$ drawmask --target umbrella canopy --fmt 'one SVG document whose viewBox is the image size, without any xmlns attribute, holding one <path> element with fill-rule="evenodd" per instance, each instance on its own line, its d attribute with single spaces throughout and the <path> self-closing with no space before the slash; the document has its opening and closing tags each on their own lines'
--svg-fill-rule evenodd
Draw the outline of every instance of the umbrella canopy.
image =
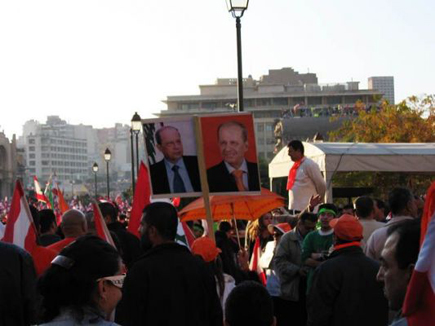
<svg viewBox="0 0 435 326">
<path fill-rule="evenodd" d="M 264 214 L 274 209 L 285 206 L 284 198 L 262 187 L 261 191 L 261 195 L 225 196 L 210 196 L 210 202 L 213 220 L 217 221 L 220 220 L 232 219 L 234 214 L 235 219 L 254 220 L 259 218 Z M 202 219 L 206 219 L 206 216 L 203 198 L 199 198 L 185 207 L 179 214 L 181 221 L 197 220 Z"/>
</svg>

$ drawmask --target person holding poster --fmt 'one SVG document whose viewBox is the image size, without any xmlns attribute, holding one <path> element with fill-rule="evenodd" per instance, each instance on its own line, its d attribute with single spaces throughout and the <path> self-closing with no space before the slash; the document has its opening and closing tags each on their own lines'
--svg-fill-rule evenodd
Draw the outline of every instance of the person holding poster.
<svg viewBox="0 0 435 326">
<path fill-rule="evenodd" d="M 248 137 L 248 132 L 246 127 L 242 122 L 232 120 L 220 124 L 217 130 L 218 140 L 218 146 L 223 160 L 218 164 L 212 167 L 207 170 L 207 176 L 210 192 L 227 192 L 250 191 L 260 191 L 260 186 L 257 163 L 250 162 L 245 159 L 245 153 L 249 150 Z"/>
<path fill-rule="evenodd" d="M 199 192 L 201 191 L 197 156 L 184 156 L 183 144 L 179 130 L 172 126 L 164 126 L 157 130 L 155 134 L 156 144 L 156 148 L 163 154 L 164 158 L 158 162 L 150 166 L 150 171 L 152 184 L 153 194 L 159 194 Z"/>
</svg>

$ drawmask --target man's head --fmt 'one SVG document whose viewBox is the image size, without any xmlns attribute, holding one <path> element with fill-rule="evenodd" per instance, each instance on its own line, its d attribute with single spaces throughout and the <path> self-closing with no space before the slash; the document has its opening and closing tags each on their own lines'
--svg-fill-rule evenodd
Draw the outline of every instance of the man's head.
<svg viewBox="0 0 435 326">
<path fill-rule="evenodd" d="M 382 221 L 384 220 L 386 215 L 385 213 L 385 209 L 386 209 L 384 201 L 383 201 L 380 199 L 376 198 L 375 200 L 374 198 L 374 219 L 378 221 Z"/>
<path fill-rule="evenodd" d="M 233 289 L 227 299 L 225 306 L 225 325 L 230 326 L 240 326 L 244 325 L 259 326 L 270 326 L 276 324 L 276 320 L 273 314 L 273 304 L 270 296 L 264 286 L 252 281 L 244 281 Z"/>
<path fill-rule="evenodd" d="M 54 213 L 52 209 L 43 209 L 39 212 L 40 222 L 40 230 L 41 234 L 54 234 L 56 230 L 57 226 L 56 225 L 56 218 Z"/>
<path fill-rule="evenodd" d="M 398 310 L 402 307 L 408 284 L 418 257 L 420 241 L 420 220 L 407 220 L 400 223 L 395 224 L 388 229 L 389 236 L 381 253 L 381 266 L 377 276 L 377 280 L 384 283 L 384 293 L 388 301 L 391 310 Z"/>
<path fill-rule="evenodd" d="M 300 215 L 299 220 L 297 226 L 297 228 L 302 236 L 303 237 L 305 237 L 309 232 L 314 231 L 317 223 L 318 218 L 316 214 L 305 212 Z"/>
<path fill-rule="evenodd" d="M 107 225 L 113 223 L 117 221 L 118 211 L 118 209 L 112 203 L 106 202 L 102 202 L 104 203 L 99 203 L 99 208 L 104 219 Z"/>
<path fill-rule="evenodd" d="M 174 241 L 178 225 L 178 219 L 177 212 L 173 205 L 163 202 L 153 202 L 144 208 L 139 231 L 144 240 L 149 242 L 152 247 L 163 243 Z"/>
<path fill-rule="evenodd" d="M 248 135 L 246 127 L 242 123 L 235 121 L 230 121 L 222 124 L 218 127 L 218 143 L 223 160 L 236 169 L 240 167 L 244 160 L 245 154 L 248 150 Z"/>
<path fill-rule="evenodd" d="M 183 145 L 181 140 L 181 136 L 179 132 L 175 127 L 170 126 L 166 126 L 159 129 L 155 134 L 155 138 L 157 143 L 157 147 L 160 152 L 164 155 L 165 159 L 172 163 L 176 163 L 183 155 Z"/>
<path fill-rule="evenodd" d="M 355 202 L 356 214 L 357 218 L 370 220 L 374 218 L 375 213 L 374 212 L 374 202 L 370 197 L 366 196 L 360 196 Z"/>
<path fill-rule="evenodd" d="M 413 195 L 409 189 L 405 188 L 395 188 L 389 193 L 389 197 L 388 201 L 392 215 L 393 216 L 406 216 L 417 217 L 417 206 Z"/>
<path fill-rule="evenodd" d="M 78 237 L 87 234 L 87 224 L 85 216 L 81 211 L 74 209 L 70 209 L 63 214 L 62 218 L 61 227 L 62 231 L 66 237 Z"/>
<path fill-rule="evenodd" d="M 289 142 L 287 146 L 288 148 L 288 154 L 293 162 L 299 161 L 299 160 L 303 158 L 304 154 L 304 147 L 301 141 L 299 140 L 293 140 Z"/>
<path fill-rule="evenodd" d="M 342 214 L 354 215 L 354 208 L 352 204 L 348 204 L 344 206 L 342 210 Z"/>
<path fill-rule="evenodd" d="M 322 231 L 328 231 L 331 229 L 330 222 L 333 219 L 337 216 L 337 208 L 334 204 L 326 203 L 319 206 L 319 209 L 317 214 L 320 221 Z"/>
<path fill-rule="evenodd" d="M 356 217 L 353 215 L 345 214 L 338 218 L 331 220 L 330 225 L 334 230 L 334 241 L 336 244 L 349 242 L 360 241 L 363 237 L 363 227 Z"/>
</svg>

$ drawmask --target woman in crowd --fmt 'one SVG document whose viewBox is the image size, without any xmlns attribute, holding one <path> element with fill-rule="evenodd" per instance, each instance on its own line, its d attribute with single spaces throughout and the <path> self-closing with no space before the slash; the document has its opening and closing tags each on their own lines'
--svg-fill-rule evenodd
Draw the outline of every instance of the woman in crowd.
<svg viewBox="0 0 435 326">
<path fill-rule="evenodd" d="M 47 323 L 41 325 L 56 325 L 60 326 L 79 325 L 95 325 L 99 326 L 118 325 L 109 321 L 118 302 L 122 296 L 122 285 L 125 276 L 121 274 L 121 257 L 114 247 L 94 235 L 87 235 L 79 238 L 61 251 L 59 255 L 54 259 L 51 266 L 39 280 L 38 289 L 43 298 L 42 305 L 42 320 Z"/>
<path fill-rule="evenodd" d="M 273 241 L 273 237 L 270 233 L 268 229 L 268 225 L 272 224 L 273 218 L 271 212 L 268 212 L 260 217 L 260 219 L 254 221 L 250 221 L 246 227 L 245 240 L 245 247 L 249 254 L 249 258 L 250 260 L 254 251 L 254 247 L 256 246 L 256 242 L 258 242 L 261 250 L 263 250 L 269 241 Z"/>
</svg>

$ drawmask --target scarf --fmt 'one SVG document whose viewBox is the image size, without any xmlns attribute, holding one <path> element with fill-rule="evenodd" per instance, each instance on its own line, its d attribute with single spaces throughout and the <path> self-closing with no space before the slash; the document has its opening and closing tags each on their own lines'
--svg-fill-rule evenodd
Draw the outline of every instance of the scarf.
<svg viewBox="0 0 435 326">
<path fill-rule="evenodd" d="M 294 162 L 294 163 L 289 172 L 288 180 L 287 185 L 287 191 L 292 189 L 293 186 L 296 178 L 297 171 L 301 164 L 304 158 L 303 156 L 299 161 Z"/>
</svg>

